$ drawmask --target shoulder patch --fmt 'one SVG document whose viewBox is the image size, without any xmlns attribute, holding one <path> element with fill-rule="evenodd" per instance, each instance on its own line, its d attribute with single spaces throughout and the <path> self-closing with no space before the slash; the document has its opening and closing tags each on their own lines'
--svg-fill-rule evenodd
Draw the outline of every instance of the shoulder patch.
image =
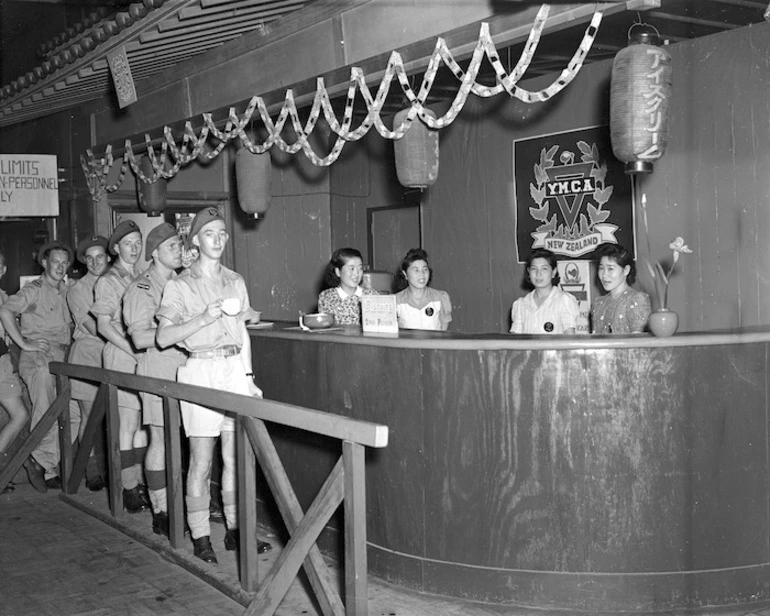
<svg viewBox="0 0 770 616">
<path fill-rule="evenodd" d="M 43 282 L 42 279 L 43 278 L 38 278 L 28 283 L 31 286 L 42 287 Z"/>
</svg>

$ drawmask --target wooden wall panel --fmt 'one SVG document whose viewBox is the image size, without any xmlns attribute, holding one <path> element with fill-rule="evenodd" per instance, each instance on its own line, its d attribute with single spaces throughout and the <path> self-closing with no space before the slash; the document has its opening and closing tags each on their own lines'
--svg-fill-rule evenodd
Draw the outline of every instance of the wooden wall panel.
<svg viewBox="0 0 770 616">
<path fill-rule="evenodd" d="M 330 242 L 328 169 L 313 166 L 303 157 L 274 157 L 271 205 L 264 217 L 258 220 L 248 219 L 240 210 L 234 215 L 235 233 L 233 238 L 236 270 L 246 277 L 253 308 L 263 311 L 263 320 L 296 320 L 299 310 L 310 312 L 315 310 L 323 271 L 331 253 Z"/>
<path fill-rule="evenodd" d="M 669 305 L 680 314 L 680 331 L 692 331 L 766 324 L 770 321 L 770 252 L 766 238 L 770 232 L 770 173 L 770 103 L 765 93 L 770 85 L 770 24 L 762 24 L 670 46 L 675 70 L 669 147 L 651 175 L 639 178 L 639 194 L 647 194 L 651 258 L 670 262 L 669 242 L 682 235 L 695 252 L 682 258 L 670 286 Z M 511 302 L 525 292 L 520 287 L 524 272 L 514 257 L 512 142 L 517 139 L 608 123 L 610 62 L 585 66 L 572 84 L 547 103 L 528 105 L 501 97 L 484 101 L 470 99 L 454 124 L 440 133 L 441 162 L 438 182 L 423 195 L 423 247 L 431 254 L 435 286 L 449 291 L 455 308 L 453 330 L 506 332 Z M 374 206 L 378 196 L 394 181 L 390 170 L 394 164 L 380 161 L 370 166 L 371 196 L 346 203 L 332 219 L 332 234 L 362 240 L 360 209 Z M 641 260 L 650 256 L 641 215 L 637 208 L 638 287 L 650 291 L 654 286 Z M 342 191 L 355 171 L 338 170 L 332 180 L 333 192 Z M 553 80 L 551 75 L 525 84 L 535 90 Z M 351 163 L 349 158 L 337 164 L 342 167 Z"/>
</svg>

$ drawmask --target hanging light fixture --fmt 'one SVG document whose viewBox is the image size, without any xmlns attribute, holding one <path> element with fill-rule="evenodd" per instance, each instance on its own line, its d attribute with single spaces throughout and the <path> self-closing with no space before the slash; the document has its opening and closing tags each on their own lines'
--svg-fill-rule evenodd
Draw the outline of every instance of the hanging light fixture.
<svg viewBox="0 0 770 616">
<path fill-rule="evenodd" d="M 643 24 L 634 24 L 628 32 L 629 46 L 618 52 L 614 60 L 612 70 L 610 100 L 610 129 L 613 152 L 619 160 L 626 163 L 626 174 L 652 173 L 653 162 L 661 158 L 667 145 L 669 134 L 669 107 L 672 84 L 672 69 L 671 56 L 661 43 L 657 29 Z"/>
<path fill-rule="evenodd" d="M 256 219 L 262 215 L 268 210 L 271 199 L 271 159 L 269 153 L 253 154 L 244 146 L 237 151 L 235 164 L 238 200 L 242 210 Z"/>
<path fill-rule="evenodd" d="M 405 187 L 423 189 L 432 185 L 437 181 L 439 166 L 439 130 L 429 129 L 418 115 L 402 138 L 394 141 L 394 150 L 397 176 L 400 184 Z M 394 119 L 394 126 L 399 126 L 406 118 L 409 108 L 397 112 Z M 437 117 L 431 110 L 425 109 L 425 113 L 433 118 Z"/>
<path fill-rule="evenodd" d="M 137 178 L 138 198 L 140 208 L 150 217 L 160 216 L 166 206 L 167 196 L 167 180 L 159 177 L 155 182 L 148 184 Z M 140 168 L 144 176 L 152 176 L 154 172 L 152 164 L 149 158 L 145 155 L 140 158 Z"/>
</svg>

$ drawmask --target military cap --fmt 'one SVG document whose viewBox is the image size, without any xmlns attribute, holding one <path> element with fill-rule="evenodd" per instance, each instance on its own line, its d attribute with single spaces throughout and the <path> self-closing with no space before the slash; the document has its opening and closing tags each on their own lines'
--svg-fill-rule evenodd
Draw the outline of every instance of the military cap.
<svg viewBox="0 0 770 616">
<path fill-rule="evenodd" d="M 44 244 L 38 251 L 37 256 L 37 260 L 41 267 L 45 267 L 43 261 L 52 250 L 61 250 L 67 252 L 70 263 L 73 259 L 73 251 L 69 246 L 58 240 L 53 240 Z"/>
<path fill-rule="evenodd" d="M 151 261 L 153 251 L 170 238 L 178 236 L 178 233 L 174 226 L 169 223 L 165 222 L 151 229 L 147 237 L 145 249 L 145 261 Z"/>
<path fill-rule="evenodd" d="M 108 242 L 109 250 L 113 255 L 117 255 L 116 244 L 127 235 L 134 232 L 139 232 L 141 235 L 141 230 L 134 220 L 124 220 L 117 226 L 111 235 Z"/>
<path fill-rule="evenodd" d="M 77 260 L 84 264 L 86 263 L 85 253 L 90 248 L 94 246 L 100 246 L 104 248 L 105 252 L 107 252 L 108 244 L 108 240 L 104 236 L 98 235 L 94 235 L 80 241 L 77 246 Z"/>
</svg>

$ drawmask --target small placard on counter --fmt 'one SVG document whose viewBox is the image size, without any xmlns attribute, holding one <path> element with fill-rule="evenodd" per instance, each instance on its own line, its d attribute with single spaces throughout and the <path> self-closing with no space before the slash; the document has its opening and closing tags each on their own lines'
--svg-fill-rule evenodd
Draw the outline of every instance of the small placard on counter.
<svg viewBox="0 0 770 616">
<path fill-rule="evenodd" d="M 395 295 L 365 295 L 361 298 L 362 318 L 362 328 L 364 332 L 391 333 L 398 333 L 398 326 L 396 312 L 396 299 Z"/>
</svg>

